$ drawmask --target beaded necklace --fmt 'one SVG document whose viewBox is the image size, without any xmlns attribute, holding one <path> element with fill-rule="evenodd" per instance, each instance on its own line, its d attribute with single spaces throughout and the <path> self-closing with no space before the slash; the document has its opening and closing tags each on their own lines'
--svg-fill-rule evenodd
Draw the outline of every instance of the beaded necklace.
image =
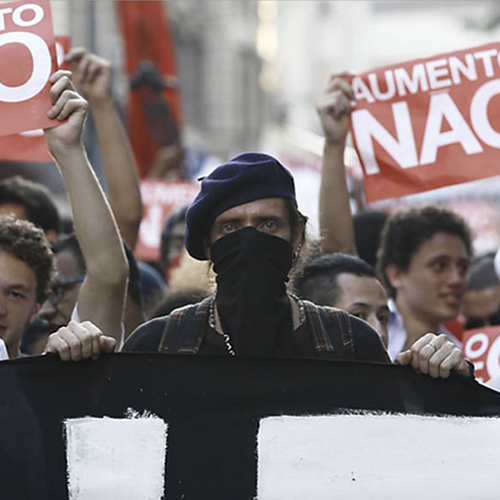
<svg viewBox="0 0 500 500">
<path fill-rule="evenodd" d="M 291 298 L 295 300 L 299 308 L 299 324 L 303 323 L 305 319 L 305 307 L 303 303 L 297 296 L 293 294 L 289 294 Z M 210 305 L 208 322 L 210 327 L 215 331 L 217 331 L 215 317 L 215 298 Z M 233 356 L 237 355 L 231 343 L 231 339 L 228 333 L 222 332 L 221 335 L 222 335 L 228 351 L 229 355 Z"/>
</svg>

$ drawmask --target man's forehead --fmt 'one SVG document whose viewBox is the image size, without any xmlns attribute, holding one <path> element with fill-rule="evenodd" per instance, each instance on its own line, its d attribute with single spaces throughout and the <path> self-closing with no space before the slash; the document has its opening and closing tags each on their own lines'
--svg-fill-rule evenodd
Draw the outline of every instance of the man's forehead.
<svg viewBox="0 0 500 500">
<path fill-rule="evenodd" d="M 215 222 L 222 220 L 230 219 L 234 217 L 238 217 L 250 215 L 259 216 L 269 216 L 282 217 L 286 215 L 286 209 L 285 200 L 282 198 L 264 198 L 233 207 L 225 211 L 216 217 Z"/>
<path fill-rule="evenodd" d="M 379 280 L 375 277 L 369 276 L 360 276 L 349 273 L 340 273 L 337 280 L 337 283 L 341 292 L 341 297 L 343 301 L 353 302 L 357 301 L 367 303 L 377 302 L 384 303 L 387 301 L 387 296 L 385 291 Z"/>
<path fill-rule="evenodd" d="M 462 239 L 457 235 L 442 232 L 435 234 L 423 242 L 412 255 L 412 261 L 416 259 L 435 259 L 444 258 L 466 260 L 470 259 L 466 246 Z"/>
<path fill-rule="evenodd" d="M 25 262 L 10 253 L 0 249 L 0 282 L 1 286 L 6 287 L 6 286 L 13 287 L 22 288 L 26 290 L 34 290 L 37 284 L 35 271 Z"/>
</svg>

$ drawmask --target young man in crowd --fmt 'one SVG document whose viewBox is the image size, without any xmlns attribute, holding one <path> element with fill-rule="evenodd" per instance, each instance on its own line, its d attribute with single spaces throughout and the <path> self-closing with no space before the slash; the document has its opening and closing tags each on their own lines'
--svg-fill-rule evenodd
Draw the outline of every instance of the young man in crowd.
<svg viewBox="0 0 500 500">
<path fill-rule="evenodd" d="M 33 319 L 44 301 L 48 295 L 55 276 L 55 267 L 54 258 L 48 242 L 42 230 L 29 222 L 17 219 L 13 216 L 4 215 L 0 217 L 0 339 L 5 344 L 9 358 L 15 358 L 20 356 L 20 346 L 21 338 L 27 326 Z"/>
<path fill-rule="evenodd" d="M 388 324 L 390 313 L 387 303 L 387 295 L 372 267 L 358 257 L 344 254 L 330 254 L 313 260 L 305 265 L 295 281 L 294 286 L 299 296 L 319 304 L 340 308 L 370 324 L 379 335 L 386 346 L 388 339 Z M 451 372 L 470 377 L 471 371 L 461 351 L 445 337 L 428 333 L 419 339 L 410 347 L 396 357 L 396 362 L 403 365 L 411 364 L 416 371 L 436 377 L 447 378 Z"/>
<path fill-rule="evenodd" d="M 458 340 L 441 324 L 457 317 L 461 308 L 467 282 L 467 272 L 472 253 L 472 246 L 470 232 L 464 220 L 449 210 L 437 207 L 429 206 L 395 213 L 388 220 L 383 233 L 379 255 L 378 270 L 389 292 L 391 315 L 389 326 L 389 353 L 393 359 L 402 351 L 406 349 L 428 331 L 442 334 L 458 345 Z"/>
<path fill-rule="evenodd" d="M 42 184 L 25 179 L 20 176 L 15 176 L 3 180 L 0 184 L 0 215 L 11 215 L 21 220 L 27 220 L 43 230 L 50 243 L 54 243 L 58 239 L 60 228 L 60 219 L 58 209 L 49 190 Z M 30 321 L 23 334 L 20 349 L 23 354 L 40 354 L 47 340 L 48 332 L 45 323 L 36 315 L 33 321 Z"/>
<path fill-rule="evenodd" d="M 375 272 L 366 262 L 356 256 L 337 253 L 325 255 L 307 262 L 298 274 L 293 283 L 293 288 L 299 297 L 321 305 L 325 305 L 341 309 L 367 322 L 380 336 L 385 346 L 387 346 L 387 326 L 389 315 L 389 309 L 387 305 L 387 295 L 382 285 L 376 277 Z"/>
<path fill-rule="evenodd" d="M 388 326 L 388 351 L 393 361 L 400 352 L 407 349 L 428 332 L 443 333 L 451 340 L 456 341 L 449 332 L 442 327 L 442 323 L 458 316 L 463 296 L 468 265 L 471 255 L 471 238 L 466 223 L 458 216 L 449 210 L 432 207 L 394 214 L 387 223 L 385 232 L 382 238 L 379 270 L 392 300 L 388 303 L 391 310 Z M 322 245 L 325 252 L 341 251 L 356 254 L 351 215 L 345 179 L 345 170 L 343 158 L 348 127 L 348 119 L 355 96 L 343 73 L 331 77 L 323 94 L 318 101 L 317 109 L 325 135 L 322 181 L 320 200 L 320 222 L 323 240 Z"/>
<path fill-rule="evenodd" d="M 70 80 L 70 72 L 58 71 L 51 78 L 51 97 L 53 106 L 48 115 L 55 120 L 56 126 L 45 131 L 48 147 L 62 173 L 72 205 L 76 231 L 87 266 L 87 272 L 78 294 L 78 303 L 75 312 L 81 320 L 91 320 L 101 328 L 105 329 L 115 341 L 121 341 L 124 297 L 128 273 L 128 267 L 119 233 L 104 195 L 88 162 L 81 138 L 88 103 L 75 92 Z M 41 302 L 49 295 L 46 288 L 51 279 L 37 277 L 37 267 L 25 258 L 17 256 L 16 251 L 24 241 L 19 233 L 10 250 L 7 244 L 7 251 L 3 257 L 5 264 L 2 279 L 8 276 L 10 280 L 4 281 L 3 294 L 6 300 L 4 310 L 5 321 L 0 324 L 0 338 L 5 338 L 10 357 L 19 356 L 19 342 L 21 334 L 40 307 Z M 7 308 L 15 298 L 15 315 Z M 14 319 L 15 328 L 9 327 L 11 315 Z M 41 249 L 39 259 L 48 258 Z M 22 262 L 17 265 L 12 256 L 19 258 Z M 53 266 L 53 255 L 50 251 L 50 265 Z M 13 289 L 16 284 L 21 286 L 22 290 Z M 22 308 L 18 304 L 27 306 Z"/>
</svg>

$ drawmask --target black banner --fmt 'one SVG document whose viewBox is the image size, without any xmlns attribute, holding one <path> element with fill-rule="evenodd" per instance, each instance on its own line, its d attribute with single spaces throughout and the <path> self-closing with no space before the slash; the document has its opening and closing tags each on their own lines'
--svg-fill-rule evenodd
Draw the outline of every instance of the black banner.
<svg viewBox="0 0 500 500">
<path fill-rule="evenodd" d="M 68 498 L 66 451 L 63 420 L 88 416 L 123 418 L 129 407 L 140 412 L 148 411 L 164 419 L 168 426 L 168 444 L 165 495 L 169 500 L 228 499 L 252 499 L 256 494 L 256 438 L 260 418 L 279 415 L 318 415 L 333 414 L 352 409 L 419 414 L 485 416 L 500 416 L 500 395 L 470 380 L 434 380 L 427 376 L 415 374 L 408 368 L 375 364 L 298 360 L 135 354 L 114 354 L 92 362 L 64 363 L 52 356 L 0 362 L 0 499 L 17 499 L 57 500 Z"/>
</svg>

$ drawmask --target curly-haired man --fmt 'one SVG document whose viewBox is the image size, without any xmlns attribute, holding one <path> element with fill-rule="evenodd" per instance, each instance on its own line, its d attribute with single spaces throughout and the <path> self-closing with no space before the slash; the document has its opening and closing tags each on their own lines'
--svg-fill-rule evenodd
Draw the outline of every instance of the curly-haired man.
<svg viewBox="0 0 500 500">
<path fill-rule="evenodd" d="M 470 231 L 465 221 L 451 210 L 435 206 L 425 206 L 395 213 L 387 221 L 382 237 L 378 263 L 378 270 L 390 294 L 389 342 L 388 350 L 393 360 L 399 352 L 406 349 L 428 332 L 444 333 L 451 341 L 457 341 L 441 324 L 458 316 L 466 286 L 467 271 L 472 253 L 472 247 Z"/>
<path fill-rule="evenodd" d="M 19 348 L 21 337 L 26 327 L 33 318 L 48 295 L 55 273 L 54 257 L 43 231 L 31 223 L 11 216 L 0 216 L 0 338 L 5 344 L 9 357 L 14 358 L 20 356 Z"/>
</svg>

